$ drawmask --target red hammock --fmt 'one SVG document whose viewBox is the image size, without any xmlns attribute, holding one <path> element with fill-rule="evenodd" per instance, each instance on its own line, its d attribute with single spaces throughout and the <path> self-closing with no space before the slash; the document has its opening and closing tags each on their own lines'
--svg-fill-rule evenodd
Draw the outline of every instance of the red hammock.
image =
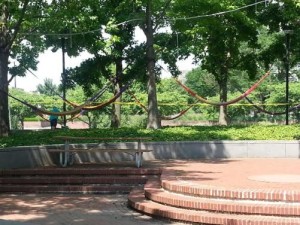
<svg viewBox="0 0 300 225">
<path fill-rule="evenodd" d="M 177 79 L 175 79 L 178 84 L 191 95 L 196 98 L 200 101 L 207 104 L 218 106 L 224 106 L 228 105 L 233 104 L 241 100 L 247 96 L 259 86 L 270 74 L 270 71 L 268 71 L 265 75 L 264 74 L 258 82 L 257 82 L 240 96 L 232 100 L 225 102 L 221 102 L 217 103 L 215 102 L 211 102 L 200 96 L 195 92 L 193 91 Z"/>
</svg>

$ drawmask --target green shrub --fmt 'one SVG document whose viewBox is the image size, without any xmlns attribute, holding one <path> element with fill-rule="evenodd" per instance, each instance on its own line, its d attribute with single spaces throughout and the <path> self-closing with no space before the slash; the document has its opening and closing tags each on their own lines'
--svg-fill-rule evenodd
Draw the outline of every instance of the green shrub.
<svg viewBox="0 0 300 225">
<path fill-rule="evenodd" d="M 8 137 L 0 137 L 0 147 L 38 145 L 55 144 L 62 143 L 62 141 L 55 139 L 54 136 L 68 136 L 99 137 L 151 137 L 153 141 L 203 141 L 226 140 L 298 140 L 300 132 L 300 125 L 258 125 L 246 126 L 238 125 L 236 126 L 203 126 L 181 127 L 168 127 L 156 130 L 150 129 L 140 129 L 132 127 L 125 127 L 117 129 L 111 129 L 107 128 L 97 129 L 77 130 L 73 129 L 58 129 L 54 131 L 50 130 L 31 131 L 27 130 L 23 130 L 12 131 Z"/>
</svg>

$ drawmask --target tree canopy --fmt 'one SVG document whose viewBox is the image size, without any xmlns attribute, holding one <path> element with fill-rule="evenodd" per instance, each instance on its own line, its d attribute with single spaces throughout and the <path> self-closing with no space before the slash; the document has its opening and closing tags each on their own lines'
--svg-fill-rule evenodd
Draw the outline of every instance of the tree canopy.
<svg viewBox="0 0 300 225">
<path fill-rule="evenodd" d="M 111 77 L 123 77 L 115 82 L 114 92 L 121 88 L 125 81 L 135 78 L 147 87 L 147 106 L 148 118 L 147 127 L 154 129 L 160 128 L 161 113 L 158 106 L 157 89 L 161 68 L 158 63 L 160 60 L 166 63 L 173 76 L 181 74 L 176 66 L 177 60 L 192 56 L 195 62 L 199 63 L 203 79 L 211 84 L 215 81 L 218 85 L 219 101 L 226 103 L 229 84 L 232 75 L 237 71 L 253 79 L 275 62 L 282 62 L 286 66 L 293 66 L 299 64 L 299 37 L 300 29 L 299 0 L 265 1 L 254 2 L 247 0 L 230 1 L 222 0 L 207 0 L 203 1 L 183 0 L 140 0 L 136 1 L 124 0 L 105 0 L 101 1 L 89 0 L 83 1 L 54 0 L 50 1 L 34 0 L 4 0 L 0 4 L 0 136 L 8 135 L 9 128 L 8 109 L 8 85 L 13 76 L 24 76 L 27 69 L 36 69 L 38 53 L 50 48 L 54 51 L 63 48 L 69 56 L 77 56 L 83 51 L 87 51 L 93 55 L 92 59 L 87 60 L 79 67 L 66 73 L 67 80 L 63 80 L 70 88 L 75 84 L 81 85 L 87 93 L 91 88 L 96 86 L 101 87 Z M 137 43 L 133 36 L 137 28 L 141 29 L 146 37 L 146 43 Z M 219 124 L 227 124 L 227 105 L 220 107 Z M 290 58 L 288 58 L 287 49 L 289 49 Z M 204 91 L 209 96 L 209 90 Z"/>
</svg>

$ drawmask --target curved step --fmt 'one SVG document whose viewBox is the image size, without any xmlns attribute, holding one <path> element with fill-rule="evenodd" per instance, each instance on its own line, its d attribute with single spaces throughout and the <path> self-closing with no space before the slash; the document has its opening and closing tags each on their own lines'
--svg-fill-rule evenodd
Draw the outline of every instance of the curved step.
<svg viewBox="0 0 300 225">
<path fill-rule="evenodd" d="M 207 198 L 190 196 L 168 192 L 163 189 L 159 187 L 154 185 L 149 185 L 148 182 L 145 188 L 145 197 L 157 203 L 176 207 L 180 208 L 196 210 L 203 210 L 213 212 L 233 213 L 238 214 L 251 214 L 262 215 L 285 216 L 283 217 L 292 216 L 296 216 L 300 217 L 300 202 L 298 203 L 271 202 L 265 201 L 241 200 L 219 199 Z"/>
<path fill-rule="evenodd" d="M 249 215 L 239 215 L 233 214 L 212 212 L 195 210 L 185 209 L 164 205 L 146 199 L 144 194 L 144 190 L 136 189 L 130 192 L 128 199 L 128 204 L 133 208 L 144 213 L 149 214 L 155 216 L 159 216 L 171 219 L 188 222 L 197 223 L 213 224 L 232 225 L 292 225 L 300 225 L 300 217 L 290 217 L 267 216 Z"/>
<path fill-rule="evenodd" d="M 194 185 L 188 182 L 183 182 L 163 180 L 161 182 L 161 186 L 166 190 L 177 193 L 194 196 L 198 196 L 210 198 L 236 199 L 249 200 L 275 201 L 290 202 L 300 202 L 300 191 L 290 190 L 284 190 L 262 189 L 231 189 L 220 187 L 204 185 L 198 183 Z"/>
</svg>

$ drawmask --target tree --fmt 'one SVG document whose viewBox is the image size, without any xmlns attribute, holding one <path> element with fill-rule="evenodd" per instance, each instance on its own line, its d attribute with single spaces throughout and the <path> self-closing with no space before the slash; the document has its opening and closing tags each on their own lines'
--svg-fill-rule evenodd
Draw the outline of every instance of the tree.
<svg viewBox="0 0 300 225">
<path fill-rule="evenodd" d="M 258 16 L 259 21 L 265 26 L 264 37 L 265 35 L 264 44 L 268 41 L 265 39 L 270 39 L 269 43 L 261 54 L 260 57 L 261 61 L 268 63 L 273 62 L 277 60 L 283 62 L 283 70 L 287 63 L 287 49 L 289 49 L 290 56 L 289 61 L 291 67 L 297 65 L 300 60 L 299 48 L 300 49 L 299 39 L 300 30 L 299 26 L 300 20 L 299 7 L 297 1 L 287 0 L 285 1 L 281 1 L 275 2 L 269 5 L 266 9 L 261 12 Z"/>
<path fill-rule="evenodd" d="M 147 86 L 148 90 L 148 119 L 147 128 L 156 129 L 161 128 L 161 123 L 160 118 L 157 101 L 156 84 L 156 73 L 155 71 L 157 58 L 156 57 L 154 45 L 155 43 L 155 32 L 160 28 L 165 27 L 165 22 L 164 18 L 168 9 L 170 8 L 171 0 L 164 1 L 158 0 L 146 0 L 141 2 L 141 3 L 137 8 L 137 12 L 144 13 L 145 17 L 144 23 L 140 23 L 140 27 L 144 32 L 146 36 L 146 54 L 147 72 L 148 82 Z"/>
<path fill-rule="evenodd" d="M 160 118 L 157 105 L 156 86 L 156 79 L 158 75 L 158 67 L 156 63 L 154 44 L 156 36 L 155 32 L 161 27 L 166 26 L 163 17 L 171 1 L 151 0 L 133 2 L 128 0 L 110 1 L 103 1 L 102 8 L 92 7 L 100 10 L 98 13 L 96 9 L 92 12 L 93 18 L 98 18 L 100 24 L 103 24 L 102 34 L 107 33 L 110 37 L 107 39 L 100 38 L 94 43 L 90 39 L 85 43 L 79 44 L 80 48 L 84 48 L 96 57 L 80 65 L 82 69 L 78 68 L 76 72 L 72 71 L 72 78 L 77 83 L 83 85 L 80 81 L 84 77 L 86 78 L 84 82 L 94 81 L 97 77 L 111 77 L 114 71 L 119 80 L 121 76 L 126 80 L 139 76 L 139 81 L 145 81 L 144 76 L 147 70 L 148 88 L 148 106 L 149 110 L 148 123 L 147 127 L 156 129 L 161 127 Z M 134 43 L 133 36 L 133 32 L 136 26 L 141 27 L 147 38 L 146 44 L 140 44 Z M 84 67 L 86 72 L 88 67 L 92 70 L 98 69 L 99 73 L 91 72 L 92 76 L 80 72 Z M 92 1 L 85 3 L 85 8 L 91 7 Z M 104 12 L 104 18 L 100 19 L 99 15 L 103 16 Z M 83 24 L 89 20 L 82 20 Z M 94 69 L 87 64 L 94 65 Z M 115 85 L 122 87 L 122 83 Z M 115 68 L 115 72 L 112 68 L 113 64 Z M 126 68 L 122 67 L 126 64 Z"/>
<path fill-rule="evenodd" d="M 50 96 L 57 95 L 58 91 L 58 86 L 54 84 L 52 79 L 47 78 L 44 80 L 44 84 L 39 84 L 37 87 L 37 91 L 41 94 L 47 95 Z"/>
<path fill-rule="evenodd" d="M 0 91 L 0 136 L 7 136 L 9 131 L 8 98 L 7 94 L 8 90 L 8 85 L 14 76 L 25 76 L 26 69 L 36 69 L 37 62 L 36 60 L 38 52 L 43 50 L 42 40 L 41 36 L 29 35 L 33 32 L 39 32 L 40 24 L 45 18 L 43 16 L 44 9 L 47 5 L 47 1 L 37 0 L 5 0 L 0 2 Z M 8 71 L 11 75 L 11 78 L 8 78 Z"/>
<path fill-rule="evenodd" d="M 254 8 L 246 10 L 237 10 L 233 12 L 221 14 L 218 16 L 205 16 L 201 17 L 201 15 L 213 14 L 239 8 L 245 5 L 249 1 L 236 1 L 232 4 L 227 1 L 205 1 L 197 2 L 183 0 L 185 1 L 177 1 L 174 7 L 175 15 L 181 15 L 181 18 L 194 18 L 186 20 L 182 19 L 175 20 L 171 28 L 181 33 L 182 37 L 182 51 L 195 56 L 196 61 L 200 61 L 202 68 L 214 75 L 219 87 L 220 102 L 227 102 L 227 87 L 229 75 L 232 69 L 238 69 L 248 71 L 249 76 L 256 76 L 256 55 L 255 51 L 243 52 L 240 50 L 246 45 L 253 49 L 257 46 L 257 23 L 254 18 Z M 225 125 L 228 123 L 227 118 L 227 105 L 220 106 L 219 123 Z M 195 19 L 195 15 L 199 15 L 199 19 Z"/>
<path fill-rule="evenodd" d="M 214 78 L 211 74 L 204 70 L 200 67 L 198 67 L 187 73 L 185 78 L 186 78 L 185 84 L 190 88 L 199 94 L 200 96 L 209 97 L 217 95 L 217 84 Z"/>
<path fill-rule="evenodd" d="M 93 8 L 94 10 L 87 15 L 83 15 L 81 21 L 82 24 L 87 23 L 87 25 L 90 23 L 89 18 L 91 17 L 100 22 L 96 25 L 102 24 L 99 30 L 99 35 L 90 36 L 89 35 L 85 37 L 86 42 L 77 43 L 76 49 L 84 49 L 93 55 L 93 57 L 85 61 L 78 67 L 69 71 L 69 78 L 74 82 L 82 86 L 87 93 L 90 93 L 92 89 L 96 87 L 101 88 L 106 82 L 111 81 L 113 88 L 112 92 L 116 94 L 120 92 L 129 76 L 132 76 L 132 68 L 136 65 L 135 60 L 129 58 L 128 55 L 132 55 L 134 40 L 133 36 L 134 28 L 130 23 L 122 23 L 132 11 L 132 8 L 130 7 L 122 1 L 107 1 L 103 1 L 102 4 L 97 7 L 93 1 L 85 2 L 83 8 Z M 111 107 L 111 127 L 119 127 L 121 120 L 121 106 L 112 104 Z M 115 101 L 121 101 L 121 96 L 120 98 Z M 123 65 L 127 65 L 125 69 Z"/>
</svg>

